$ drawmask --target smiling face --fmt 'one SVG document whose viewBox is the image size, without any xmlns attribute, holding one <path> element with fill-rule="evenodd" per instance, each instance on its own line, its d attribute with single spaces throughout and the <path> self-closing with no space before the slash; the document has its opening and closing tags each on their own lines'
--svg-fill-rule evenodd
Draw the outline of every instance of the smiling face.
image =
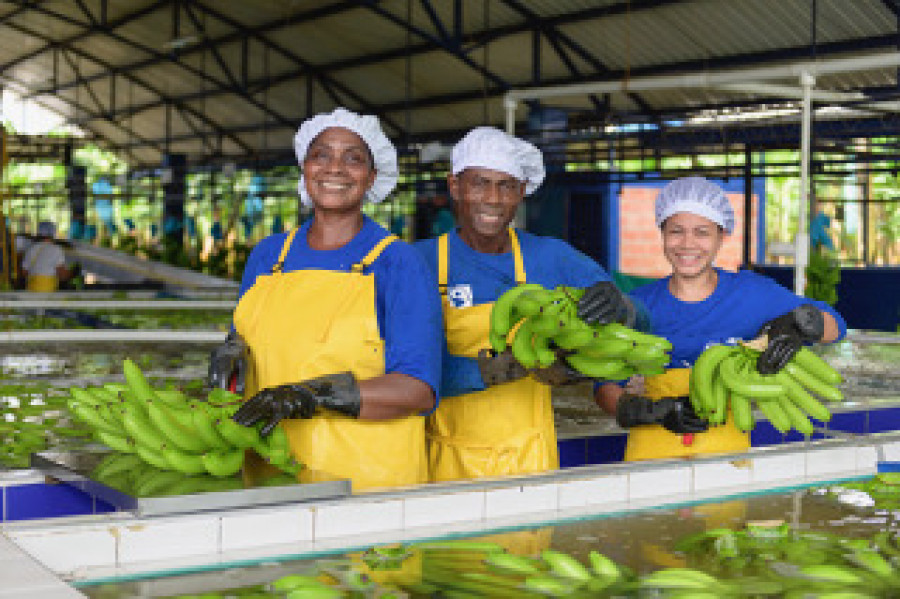
<svg viewBox="0 0 900 599">
<path fill-rule="evenodd" d="M 514 218 L 518 207 L 524 198 L 525 184 L 507 173 L 490 169 L 473 167 L 448 177 L 448 189 L 457 203 L 457 215 L 460 228 L 460 234 L 464 239 L 473 238 L 485 240 L 508 239 L 507 229 Z"/>
<path fill-rule="evenodd" d="M 706 273 L 711 267 L 724 240 L 725 235 L 721 227 L 711 220 L 691 213 L 681 212 L 670 216 L 662 225 L 663 250 L 666 258 L 672 266 L 674 274 L 687 278 L 696 277 Z"/>
<path fill-rule="evenodd" d="M 302 165 L 306 188 L 315 208 L 319 210 L 339 211 L 360 210 L 366 191 L 373 185 L 376 175 L 370 151 L 366 144 L 356 133 L 341 127 L 327 128 L 313 140 L 308 149 Z"/>
</svg>

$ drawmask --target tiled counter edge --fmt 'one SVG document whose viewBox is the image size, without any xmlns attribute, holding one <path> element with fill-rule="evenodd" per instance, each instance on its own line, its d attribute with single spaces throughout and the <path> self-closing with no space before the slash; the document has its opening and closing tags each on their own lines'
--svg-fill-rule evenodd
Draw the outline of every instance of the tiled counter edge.
<svg viewBox="0 0 900 599">
<path fill-rule="evenodd" d="M 29 555 L 4 535 L 0 533 L 0 579 L 3 583 L 0 587 L 0 598 L 35 599 L 75 599 L 85 597 L 81 593 L 60 580 L 56 574 Z"/>
<path fill-rule="evenodd" d="M 156 571 L 168 559 L 186 568 L 281 556 L 299 556 L 368 546 L 375 543 L 469 534 L 641 509 L 875 474 L 878 460 L 900 455 L 900 434 L 884 434 L 851 439 L 831 440 L 769 447 L 746 453 L 677 460 L 571 468 L 542 475 L 431 485 L 346 498 L 239 510 L 215 511 L 163 517 L 139 518 L 123 513 L 8 523 L 1 529 L 14 543 L 56 573 L 72 581 L 96 577 L 98 573 Z"/>
</svg>

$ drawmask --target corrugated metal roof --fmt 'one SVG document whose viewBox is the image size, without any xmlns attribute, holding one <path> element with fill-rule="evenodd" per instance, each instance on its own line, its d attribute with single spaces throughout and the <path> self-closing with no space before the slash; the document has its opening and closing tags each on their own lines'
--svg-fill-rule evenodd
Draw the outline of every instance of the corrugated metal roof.
<svg viewBox="0 0 900 599">
<path fill-rule="evenodd" d="M 50 0 L 37 3 L 0 5 L 0 69 L 4 84 L 62 112 L 91 134 L 140 161 L 159 162 L 161 147 L 188 153 L 196 160 L 216 159 L 219 147 L 229 160 L 280 150 L 290 153 L 292 131 L 309 113 L 332 109 L 337 104 L 382 116 L 388 133 L 402 139 L 448 136 L 479 123 L 503 123 L 502 96 L 510 88 L 770 64 L 816 56 L 820 58 L 897 49 L 898 17 L 882 0 L 817 0 L 814 50 L 811 2 L 801 0 L 462 0 L 460 22 L 456 24 L 455 2 L 408 0 L 360 2 L 333 0 L 255 0 L 251 2 L 136 0 L 125 2 Z M 602 119 L 674 113 L 695 107 L 775 99 L 758 94 L 707 89 L 671 89 L 609 96 L 609 114 L 596 114 Z M 819 77 L 818 85 L 829 89 L 884 92 L 897 84 L 896 68 Z M 596 106 L 586 97 L 567 97 L 546 103 L 573 111 L 596 112 Z M 539 40 L 540 64 L 533 65 L 533 41 Z"/>
</svg>

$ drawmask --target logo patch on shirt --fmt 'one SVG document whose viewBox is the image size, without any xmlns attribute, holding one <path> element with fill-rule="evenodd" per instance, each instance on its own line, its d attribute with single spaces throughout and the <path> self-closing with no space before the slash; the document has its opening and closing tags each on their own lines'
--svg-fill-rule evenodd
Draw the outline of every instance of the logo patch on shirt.
<svg viewBox="0 0 900 599">
<path fill-rule="evenodd" d="M 473 293 L 470 285 L 466 284 L 462 284 L 449 287 L 448 286 L 447 293 L 448 300 L 453 307 L 460 308 L 471 307 L 473 304 Z"/>
</svg>

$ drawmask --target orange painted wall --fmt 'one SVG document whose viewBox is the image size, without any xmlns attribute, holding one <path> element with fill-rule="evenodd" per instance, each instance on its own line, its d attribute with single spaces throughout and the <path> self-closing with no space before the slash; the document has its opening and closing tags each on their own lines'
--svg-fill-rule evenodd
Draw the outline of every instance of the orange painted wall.
<svg viewBox="0 0 900 599">
<path fill-rule="evenodd" d="M 619 204 L 619 271 L 628 274 L 650 277 L 661 277 L 670 274 L 671 269 L 662 252 L 660 232 L 655 223 L 654 205 L 659 189 L 635 186 L 627 186 L 620 189 Z M 730 270 L 736 270 L 742 261 L 742 249 L 744 214 L 744 198 L 742 193 L 729 193 L 727 196 L 735 212 L 735 226 L 733 234 L 727 237 L 718 257 L 716 265 Z M 758 199 L 755 193 L 752 197 L 753 206 L 751 226 L 751 256 L 756 256 L 757 237 Z"/>
</svg>

